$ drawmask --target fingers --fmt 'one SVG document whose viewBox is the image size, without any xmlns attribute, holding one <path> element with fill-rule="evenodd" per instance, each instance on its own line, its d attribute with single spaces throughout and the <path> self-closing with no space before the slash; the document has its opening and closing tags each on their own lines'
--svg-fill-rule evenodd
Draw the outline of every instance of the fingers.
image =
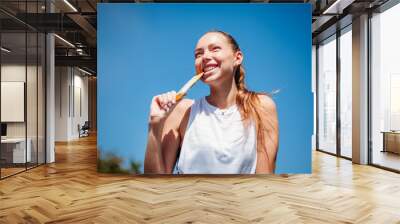
<svg viewBox="0 0 400 224">
<path fill-rule="evenodd" d="M 160 95 L 158 95 L 157 100 L 158 98 L 158 102 L 160 109 L 161 109 L 167 112 L 168 111 L 176 104 L 175 96 L 176 98 L 176 93 L 175 91 L 171 91 Z"/>
</svg>

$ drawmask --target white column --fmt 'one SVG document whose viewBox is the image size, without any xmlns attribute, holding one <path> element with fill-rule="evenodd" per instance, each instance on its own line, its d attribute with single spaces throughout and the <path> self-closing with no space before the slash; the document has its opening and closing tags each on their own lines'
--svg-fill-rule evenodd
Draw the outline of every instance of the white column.
<svg viewBox="0 0 400 224">
<path fill-rule="evenodd" d="M 46 54 L 47 60 L 47 70 L 46 83 L 47 87 L 46 92 L 46 101 L 47 105 L 46 112 L 47 117 L 46 118 L 46 146 L 47 144 L 46 153 L 46 163 L 51 163 L 55 161 L 54 137 L 55 131 L 55 70 L 54 72 L 55 66 L 55 57 L 54 50 L 55 46 L 54 41 L 54 34 L 47 34 L 46 40 L 47 50 Z"/>
<path fill-rule="evenodd" d="M 352 59 L 352 71 L 353 75 L 352 80 L 352 96 L 353 94 L 352 106 L 352 162 L 359 164 L 368 164 L 368 88 L 368 16 L 365 14 L 357 18 L 353 19 L 352 28 L 352 48 L 353 52 Z"/>
<path fill-rule="evenodd" d="M 55 45 L 54 34 L 50 33 L 46 35 L 46 97 L 46 163 L 50 163 L 55 162 L 55 147 L 54 143 L 55 127 Z M 51 1 L 47 1 L 46 8 L 47 6 L 47 12 L 54 12 L 54 6 Z"/>
</svg>

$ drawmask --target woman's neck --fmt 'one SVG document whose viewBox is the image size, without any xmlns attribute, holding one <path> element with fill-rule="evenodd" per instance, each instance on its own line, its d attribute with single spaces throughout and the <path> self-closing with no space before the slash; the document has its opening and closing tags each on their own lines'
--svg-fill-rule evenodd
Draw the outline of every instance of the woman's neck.
<svg viewBox="0 0 400 224">
<path fill-rule="evenodd" d="M 225 109 L 237 103 L 236 102 L 237 88 L 234 80 L 232 78 L 232 81 L 218 84 L 217 86 L 210 86 L 210 95 L 206 97 L 207 101 L 212 105 L 217 107 L 221 109 Z"/>
</svg>

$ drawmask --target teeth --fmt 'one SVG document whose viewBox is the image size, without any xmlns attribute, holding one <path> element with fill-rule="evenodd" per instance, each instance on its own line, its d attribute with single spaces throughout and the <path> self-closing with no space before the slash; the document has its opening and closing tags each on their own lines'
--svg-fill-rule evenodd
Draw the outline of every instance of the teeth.
<svg viewBox="0 0 400 224">
<path fill-rule="evenodd" d="M 204 67 L 204 72 L 207 72 L 217 67 L 218 66 L 209 66 L 205 68 Z"/>
</svg>

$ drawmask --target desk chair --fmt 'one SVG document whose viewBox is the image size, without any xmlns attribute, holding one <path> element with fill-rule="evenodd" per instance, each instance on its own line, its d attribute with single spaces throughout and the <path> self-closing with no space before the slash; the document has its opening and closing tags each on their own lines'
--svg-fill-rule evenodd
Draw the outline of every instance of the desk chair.
<svg viewBox="0 0 400 224">
<path fill-rule="evenodd" d="M 89 121 L 85 121 L 84 125 L 81 128 L 79 124 L 78 125 L 79 138 L 82 137 L 86 137 L 90 134 L 88 133 L 90 128 Z"/>
</svg>

